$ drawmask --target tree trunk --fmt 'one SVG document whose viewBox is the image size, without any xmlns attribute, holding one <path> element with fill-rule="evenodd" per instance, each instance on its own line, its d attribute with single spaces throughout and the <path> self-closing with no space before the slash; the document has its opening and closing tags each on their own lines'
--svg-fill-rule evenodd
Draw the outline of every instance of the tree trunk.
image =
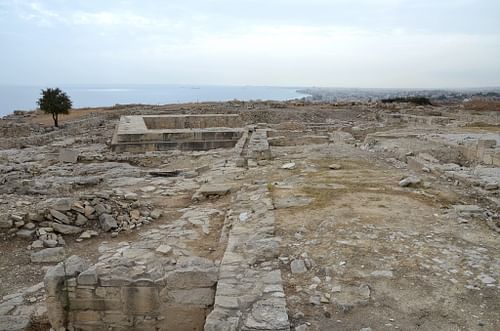
<svg viewBox="0 0 500 331">
<path fill-rule="evenodd" d="M 54 121 L 54 126 L 57 127 L 58 127 L 58 114 L 54 114 L 53 112 L 52 116 Z"/>
</svg>

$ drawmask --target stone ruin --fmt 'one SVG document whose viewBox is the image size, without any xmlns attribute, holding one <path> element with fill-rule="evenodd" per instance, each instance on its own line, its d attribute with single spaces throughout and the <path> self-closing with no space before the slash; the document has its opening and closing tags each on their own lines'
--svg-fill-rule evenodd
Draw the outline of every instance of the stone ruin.
<svg viewBox="0 0 500 331">
<path fill-rule="evenodd" d="M 161 151 L 174 149 L 187 150 L 205 150 L 219 148 L 232 148 L 242 136 L 244 130 L 239 115 L 235 114 L 224 115 L 220 114 L 207 114 L 205 115 L 160 115 L 138 116 L 122 116 L 113 136 L 112 145 L 112 150 L 118 152 L 130 152 Z"/>
<path fill-rule="evenodd" d="M 193 233 L 179 230 L 179 224 L 161 227 L 145 234 L 142 240 L 131 244 L 123 243 L 120 248 L 104 251 L 98 263 L 90 266 L 77 256 L 73 256 L 50 270 L 45 277 L 49 321 L 55 330 L 204 330 L 208 331 L 227 330 L 290 330 L 282 281 L 278 260 L 279 241 L 274 235 L 275 230 L 272 200 L 265 185 L 244 186 L 232 199 L 232 209 L 226 214 L 220 240 L 227 247 L 219 266 L 202 257 L 190 256 L 176 260 L 172 259 L 173 253 L 183 240 L 192 239 Z M 185 212 L 192 214 L 205 215 L 214 211 L 202 210 Z"/>
</svg>

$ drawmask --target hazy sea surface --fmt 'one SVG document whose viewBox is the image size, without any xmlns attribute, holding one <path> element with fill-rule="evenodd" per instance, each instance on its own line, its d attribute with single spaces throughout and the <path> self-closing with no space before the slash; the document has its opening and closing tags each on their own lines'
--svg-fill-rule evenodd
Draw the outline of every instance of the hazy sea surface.
<svg viewBox="0 0 500 331">
<path fill-rule="evenodd" d="M 110 106 L 117 104 L 161 104 L 195 102 L 211 101 L 246 100 L 286 100 L 304 97 L 306 95 L 296 92 L 297 88 L 254 86 L 231 86 L 177 85 L 135 85 L 122 84 L 118 85 L 63 85 L 57 86 L 67 93 L 72 100 L 75 108 L 87 107 Z M 41 89 L 54 86 L 20 86 L 0 85 L 0 116 L 4 116 L 16 110 L 32 110 L 37 108 L 36 101 L 40 97 Z"/>
</svg>

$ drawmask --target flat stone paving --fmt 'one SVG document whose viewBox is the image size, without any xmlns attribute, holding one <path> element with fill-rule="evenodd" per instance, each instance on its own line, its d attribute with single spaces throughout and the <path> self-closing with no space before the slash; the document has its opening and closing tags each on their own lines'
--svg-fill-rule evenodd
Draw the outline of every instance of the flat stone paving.
<svg viewBox="0 0 500 331">
<path fill-rule="evenodd" d="M 225 253 L 219 271 L 219 280 L 217 285 L 214 309 L 207 318 L 204 331 L 233 330 L 290 330 L 281 275 L 277 258 L 279 247 L 279 242 L 275 236 L 275 220 L 273 212 L 274 207 L 268 190 L 265 185 L 253 185 L 244 187 L 236 195 L 233 201 L 232 208 L 226 219 L 226 226 L 231 228 Z"/>
</svg>

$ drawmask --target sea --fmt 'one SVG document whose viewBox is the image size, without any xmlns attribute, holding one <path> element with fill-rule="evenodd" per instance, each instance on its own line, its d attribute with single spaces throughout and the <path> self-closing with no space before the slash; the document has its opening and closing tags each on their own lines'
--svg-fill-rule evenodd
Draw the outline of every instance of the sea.
<svg viewBox="0 0 500 331">
<path fill-rule="evenodd" d="M 254 86 L 215 86 L 193 85 L 135 85 L 131 84 L 107 85 L 71 85 L 49 86 L 22 86 L 0 85 L 0 117 L 11 113 L 15 110 L 33 110 L 37 108 L 37 101 L 41 94 L 41 90 L 48 87 L 58 87 L 69 95 L 75 108 L 109 106 L 120 104 L 147 104 L 154 105 L 179 103 L 239 100 L 243 101 L 258 100 L 274 100 L 279 101 L 290 100 L 304 97 L 307 95 L 297 92 L 298 88 L 286 87 Z"/>
</svg>

